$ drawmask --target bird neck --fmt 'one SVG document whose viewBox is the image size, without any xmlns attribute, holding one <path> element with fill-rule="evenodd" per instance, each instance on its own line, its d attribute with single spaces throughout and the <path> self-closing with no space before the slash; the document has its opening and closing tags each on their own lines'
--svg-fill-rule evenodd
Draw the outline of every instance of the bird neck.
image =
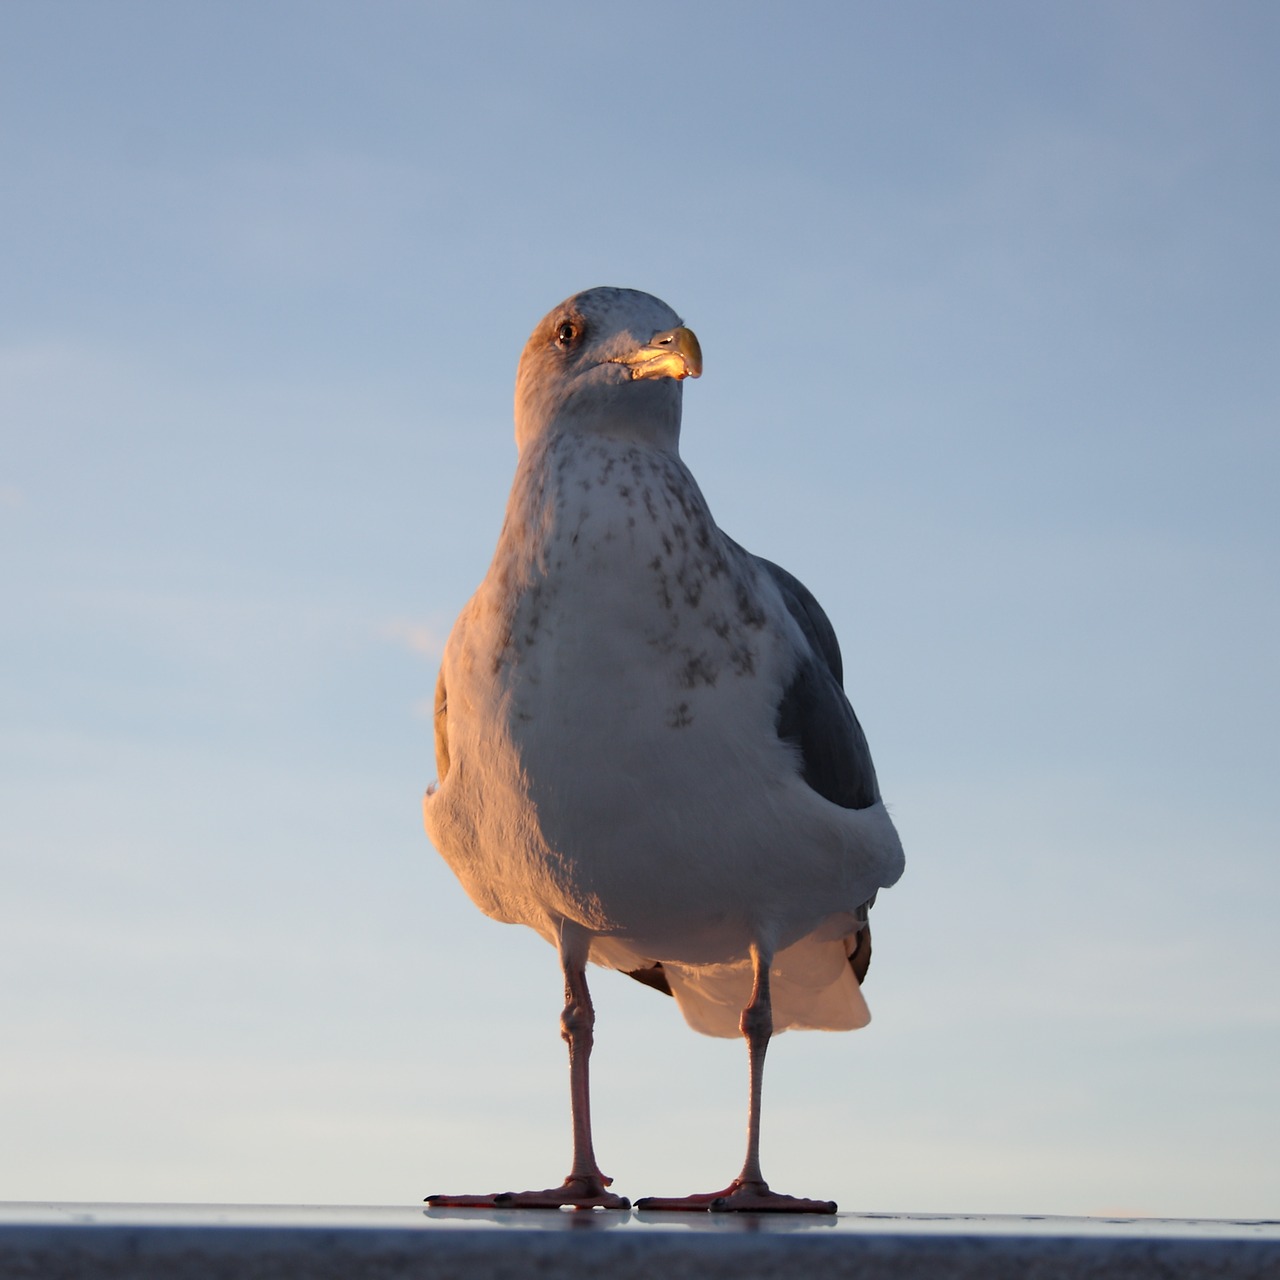
<svg viewBox="0 0 1280 1280">
<path fill-rule="evenodd" d="M 668 377 L 593 388 L 590 394 L 570 395 L 555 403 L 541 403 L 527 398 L 517 401 L 516 438 L 522 459 L 527 449 L 539 442 L 559 437 L 602 438 L 678 454 L 681 420 L 680 384 Z"/>
</svg>

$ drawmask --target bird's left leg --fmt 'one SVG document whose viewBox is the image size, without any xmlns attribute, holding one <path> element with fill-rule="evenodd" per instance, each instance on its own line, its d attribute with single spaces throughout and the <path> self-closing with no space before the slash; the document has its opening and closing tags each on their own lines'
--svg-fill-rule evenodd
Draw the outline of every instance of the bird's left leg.
<svg viewBox="0 0 1280 1280">
<path fill-rule="evenodd" d="M 561 1018 L 561 1035 L 569 1047 L 571 1104 L 573 1132 L 573 1164 L 562 1185 L 542 1190 L 500 1193 L 487 1196 L 461 1196 L 437 1195 L 426 1198 L 433 1207 L 555 1208 L 559 1207 L 630 1209 L 630 1201 L 607 1190 L 612 1180 L 600 1171 L 593 1150 L 590 1109 L 589 1062 L 593 1041 L 594 1011 L 586 980 L 585 969 L 590 943 L 589 936 L 573 926 L 564 925 L 561 932 L 560 951 L 565 981 L 566 1003 Z"/>
<path fill-rule="evenodd" d="M 757 944 L 752 947 L 753 987 L 750 999 L 741 1016 L 740 1027 L 748 1045 L 750 1083 L 747 1152 L 743 1167 L 737 1178 L 723 1191 L 675 1198 L 647 1197 L 638 1201 L 636 1207 L 641 1210 L 702 1210 L 738 1212 L 792 1212 L 832 1214 L 836 1212 L 835 1202 L 794 1197 L 771 1191 L 762 1174 L 759 1157 L 761 1108 L 764 1061 L 773 1026 L 770 991 L 771 950 Z"/>
</svg>

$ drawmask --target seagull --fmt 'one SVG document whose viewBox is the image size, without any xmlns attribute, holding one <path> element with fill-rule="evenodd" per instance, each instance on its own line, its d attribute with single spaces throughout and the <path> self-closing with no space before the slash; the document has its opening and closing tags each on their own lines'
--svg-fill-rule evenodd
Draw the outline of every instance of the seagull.
<svg viewBox="0 0 1280 1280">
<path fill-rule="evenodd" d="M 760 1115 L 764 1060 L 770 1037 L 788 1028 L 854 1029 L 870 1020 L 860 989 L 870 957 L 869 907 L 903 872 L 903 848 L 882 800 L 864 733 L 844 693 L 841 653 L 832 625 L 814 597 L 790 572 L 745 550 L 719 528 L 679 452 L 683 383 L 703 371 L 699 339 L 664 302 L 638 290 L 608 287 L 579 292 L 556 307 L 535 327 L 519 362 L 515 393 L 516 473 L 493 563 L 449 635 L 436 688 L 434 722 L 438 777 L 423 800 L 426 831 L 475 904 L 490 917 L 536 929 L 559 953 L 566 994 L 560 1029 L 569 1052 L 573 1158 L 563 1184 L 537 1191 L 427 1197 L 437 1207 L 628 1209 L 596 1162 L 588 1087 L 594 1020 L 586 964 L 612 968 L 673 997 L 690 1027 L 707 1035 L 745 1038 L 749 1060 L 748 1142 L 744 1166 L 728 1187 L 714 1192 L 638 1200 L 636 1209 L 835 1213 L 835 1203 L 775 1193 L 760 1172 Z"/>
</svg>

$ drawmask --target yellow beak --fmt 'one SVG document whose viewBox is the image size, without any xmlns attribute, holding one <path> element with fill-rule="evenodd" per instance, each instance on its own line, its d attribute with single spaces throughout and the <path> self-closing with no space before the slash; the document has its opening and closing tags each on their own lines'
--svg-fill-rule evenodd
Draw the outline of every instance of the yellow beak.
<svg viewBox="0 0 1280 1280">
<path fill-rule="evenodd" d="M 702 354 L 697 337 L 691 329 L 682 326 L 656 334 L 647 344 L 629 355 L 618 357 L 616 361 L 630 367 L 632 378 L 674 377 L 679 380 L 688 377 L 699 377 L 702 371 Z"/>
</svg>

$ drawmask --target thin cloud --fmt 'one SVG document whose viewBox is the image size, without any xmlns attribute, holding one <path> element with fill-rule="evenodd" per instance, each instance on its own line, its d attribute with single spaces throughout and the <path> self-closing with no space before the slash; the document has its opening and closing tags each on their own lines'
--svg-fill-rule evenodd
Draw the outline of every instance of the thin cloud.
<svg viewBox="0 0 1280 1280">
<path fill-rule="evenodd" d="M 428 660 L 439 661 L 443 654 L 448 631 L 433 622 L 423 622 L 404 620 L 396 620 L 386 624 L 382 633 L 393 642 Z"/>
</svg>

